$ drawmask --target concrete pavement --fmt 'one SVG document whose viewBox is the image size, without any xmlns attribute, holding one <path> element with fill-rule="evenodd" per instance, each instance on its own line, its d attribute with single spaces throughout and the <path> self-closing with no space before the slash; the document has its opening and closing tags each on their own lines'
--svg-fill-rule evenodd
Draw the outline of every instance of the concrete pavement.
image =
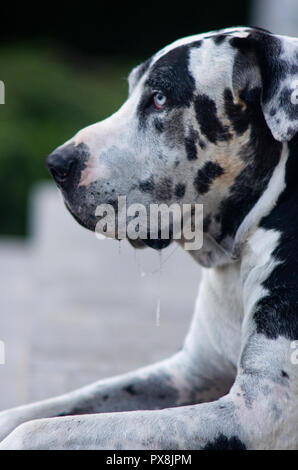
<svg viewBox="0 0 298 470">
<path fill-rule="evenodd" d="M 200 269 L 186 252 L 174 244 L 162 252 L 161 261 L 158 253 L 150 249 L 136 251 L 125 241 L 99 240 L 91 233 L 79 226 L 66 211 L 59 193 L 52 184 L 46 183 L 38 186 L 33 192 L 30 204 L 30 219 L 31 235 L 28 240 L 11 239 L 0 239 L 0 340 L 5 341 L 6 363 L 0 366 L 0 410 L 68 391 L 92 381 L 136 368 L 166 357 L 177 350 L 181 346 L 190 321 L 200 276 Z M 157 305 L 160 300 L 160 325 L 156 326 Z"/>
</svg>

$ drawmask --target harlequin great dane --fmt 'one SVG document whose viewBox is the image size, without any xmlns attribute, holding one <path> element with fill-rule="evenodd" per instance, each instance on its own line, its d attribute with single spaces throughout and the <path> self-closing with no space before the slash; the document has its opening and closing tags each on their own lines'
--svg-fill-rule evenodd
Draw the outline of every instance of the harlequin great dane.
<svg viewBox="0 0 298 470">
<path fill-rule="evenodd" d="M 1 449 L 294 449 L 298 447 L 298 361 L 293 360 L 293 346 L 298 338 L 298 229 L 297 218 L 298 186 L 298 112 L 296 90 L 298 83 L 298 39 L 274 35 L 259 29 L 244 27 L 217 31 L 185 38 L 173 43 L 133 70 L 129 77 L 129 97 L 119 111 L 109 118 L 82 130 L 48 157 L 47 164 L 64 197 L 66 205 L 75 218 L 88 229 L 94 230 L 96 224 L 95 209 L 98 204 L 114 202 L 119 195 L 126 195 L 129 204 L 136 203 L 202 203 L 204 207 L 204 246 L 192 254 L 203 267 L 203 276 L 193 321 L 182 350 L 169 359 L 133 372 L 99 382 L 59 397 L 2 412 L 0 416 Z M 131 241 L 137 248 L 145 244 L 160 249 L 169 243 L 165 239 Z"/>
</svg>

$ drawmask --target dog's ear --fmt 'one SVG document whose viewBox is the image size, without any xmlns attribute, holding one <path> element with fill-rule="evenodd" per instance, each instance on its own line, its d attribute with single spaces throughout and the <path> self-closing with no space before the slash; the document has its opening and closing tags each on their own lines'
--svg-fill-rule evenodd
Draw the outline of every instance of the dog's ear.
<svg viewBox="0 0 298 470">
<path fill-rule="evenodd" d="M 261 87 L 261 104 L 265 119 L 275 139 L 279 141 L 290 141 L 298 130 L 298 39 L 284 36 L 277 36 L 261 30 L 254 30 L 246 37 L 235 37 L 230 39 L 230 44 L 238 50 L 235 56 L 232 84 L 235 98 L 245 88 Z"/>
</svg>

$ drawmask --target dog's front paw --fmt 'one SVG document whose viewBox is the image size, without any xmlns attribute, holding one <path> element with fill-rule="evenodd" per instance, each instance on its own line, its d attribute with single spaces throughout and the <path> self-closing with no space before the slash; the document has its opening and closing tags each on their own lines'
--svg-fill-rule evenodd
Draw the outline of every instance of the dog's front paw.
<svg viewBox="0 0 298 470">
<path fill-rule="evenodd" d="M 27 407 L 17 407 L 11 409 L 0 412 L 0 443 L 8 436 L 17 428 L 24 423 L 33 419 L 26 412 Z"/>
<path fill-rule="evenodd" d="M 71 444 L 71 427 L 72 420 L 67 421 L 63 418 L 43 418 L 24 422 L 12 431 L 0 444 L 0 450 L 53 450 L 55 449 L 60 450 L 70 448 Z M 63 425 L 65 421 L 65 426 Z"/>
<path fill-rule="evenodd" d="M 19 425 L 22 421 L 19 415 L 16 414 L 13 409 L 9 410 L 0 412 L 0 443 Z"/>
<path fill-rule="evenodd" d="M 27 432 L 25 428 L 27 423 L 26 423 L 19 426 L 4 439 L 0 444 L 0 450 L 22 450 L 26 448 L 25 445 L 25 436 Z"/>
<path fill-rule="evenodd" d="M 16 427 L 0 444 L 0 450 L 29 450 L 38 449 L 41 442 L 38 442 L 42 436 L 42 422 L 47 420 L 35 420 L 26 422 Z"/>
</svg>

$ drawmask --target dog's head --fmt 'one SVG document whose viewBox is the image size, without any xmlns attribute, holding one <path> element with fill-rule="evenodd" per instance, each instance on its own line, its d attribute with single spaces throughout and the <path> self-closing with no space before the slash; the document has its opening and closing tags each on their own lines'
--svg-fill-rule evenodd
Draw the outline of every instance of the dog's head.
<svg viewBox="0 0 298 470">
<path fill-rule="evenodd" d="M 135 203 L 148 207 L 152 204 L 186 204 L 202 203 L 204 207 L 204 231 L 212 236 L 217 242 L 228 248 L 242 222 L 264 192 L 280 159 L 282 143 L 291 139 L 298 129 L 298 66 L 298 39 L 272 35 L 265 31 L 252 28 L 234 28 L 188 37 L 169 45 L 132 71 L 129 77 L 129 96 L 123 106 L 108 119 L 80 130 L 73 138 L 57 149 L 47 159 L 48 166 L 64 197 L 66 205 L 76 219 L 87 228 L 94 230 L 98 219 L 95 214 L 97 206 L 104 203 L 115 205 L 119 196 L 126 196 L 128 206 Z"/>
</svg>

